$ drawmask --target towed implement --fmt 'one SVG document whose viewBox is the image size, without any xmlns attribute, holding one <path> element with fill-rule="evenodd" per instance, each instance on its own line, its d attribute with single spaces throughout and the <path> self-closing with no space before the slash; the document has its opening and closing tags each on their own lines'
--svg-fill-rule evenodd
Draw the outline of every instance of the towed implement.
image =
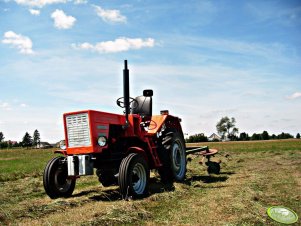
<svg viewBox="0 0 301 226">
<path fill-rule="evenodd" d="M 100 182 L 104 186 L 119 185 L 120 191 L 123 198 L 131 197 L 139 197 L 147 195 L 150 175 L 150 170 L 156 169 L 161 177 L 162 182 L 167 183 L 174 181 L 182 182 L 185 178 L 187 161 L 186 158 L 186 150 L 182 128 L 180 123 L 181 119 L 172 115 L 166 110 L 161 111 L 159 115 L 152 115 L 152 101 L 153 91 L 149 89 L 143 91 L 143 95 L 134 98 L 130 97 L 129 80 L 129 70 L 125 59 L 123 74 L 123 89 L 124 93 L 123 97 L 118 98 L 116 102 L 118 106 L 124 109 L 124 114 L 116 114 L 99 111 L 88 110 L 67 113 L 63 114 L 65 137 L 65 143 L 58 152 L 64 155 L 55 157 L 48 162 L 45 168 L 43 176 L 43 182 L 46 193 L 52 199 L 71 196 L 74 190 L 77 179 L 82 176 L 89 175 L 93 175 L 95 170 Z"/>
</svg>

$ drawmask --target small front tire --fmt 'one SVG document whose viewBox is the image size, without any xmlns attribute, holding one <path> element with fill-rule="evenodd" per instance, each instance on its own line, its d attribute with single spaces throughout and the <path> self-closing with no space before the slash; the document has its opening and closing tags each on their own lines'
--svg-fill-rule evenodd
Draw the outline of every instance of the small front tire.
<svg viewBox="0 0 301 226">
<path fill-rule="evenodd" d="M 62 197 L 70 197 L 74 191 L 76 180 L 75 178 L 69 178 L 68 175 L 67 165 L 66 158 L 64 157 L 55 157 L 48 162 L 44 170 L 43 178 L 43 182 L 44 188 L 48 196 L 52 199 L 54 199 Z"/>
</svg>

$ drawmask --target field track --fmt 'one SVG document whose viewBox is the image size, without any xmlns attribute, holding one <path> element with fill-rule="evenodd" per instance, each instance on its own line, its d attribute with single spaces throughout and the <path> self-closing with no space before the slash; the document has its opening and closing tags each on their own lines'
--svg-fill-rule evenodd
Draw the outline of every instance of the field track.
<svg viewBox="0 0 301 226">
<path fill-rule="evenodd" d="M 221 175 L 208 175 L 204 166 L 199 164 L 200 157 L 195 155 L 189 156 L 191 160 L 188 164 L 187 178 L 184 183 L 175 183 L 169 186 L 162 185 L 155 171 L 151 173 L 150 195 L 144 199 L 140 200 L 122 201 L 118 191 L 118 187 L 111 187 L 105 188 L 100 185 L 96 176 L 82 177 L 78 181 L 72 198 L 51 200 L 45 194 L 42 182 L 42 173 L 47 161 L 54 157 L 53 150 L 34 150 L 28 149 L 0 150 L 0 225 L 118 225 L 122 224 L 145 225 L 279 225 L 268 218 L 265 210 L 272 205 L 282 205 L 293 209 L 301 218 L 301 140 L 292 139 L 288 140 L 246 142 L 230 142 L 187 144 L 191 146 L 206 145 L 220 150 L 220 155 L 215 156 L 215 161 L 222 161 Z M 295 225 L 301 225 L 300 220 Z"/>
</svg>

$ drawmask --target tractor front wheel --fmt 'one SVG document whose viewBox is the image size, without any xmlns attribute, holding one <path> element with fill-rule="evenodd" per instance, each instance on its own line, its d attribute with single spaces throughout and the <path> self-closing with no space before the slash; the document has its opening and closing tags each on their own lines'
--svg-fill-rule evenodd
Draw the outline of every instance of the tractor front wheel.
<svg viewBox="0 0 301 226">
<path fill-rule="evenodd" d="M 150 173 L 148 165 L 146 161 L 141 154 L 132 153 L 125 157 L 122 161 L 119 170 L 118 182 L 120 189 L 120 191 L 124 199 L 131 197 L 137 198 L 142 197 L 146 195 L 148 191 L 148 186 Z"/>
<path fill-rule="evenodd" d="M 54 199 L 62 197 L 70 197 L 74 191 L 76 180 L 75 178 L 69 178 L 68 175 L 67 165 L 66 158 L 64 157 L 55 157 L 49 161 L 45 168 L 43 176 L 43 180 L 44 188 L 48 196 L 52 199 Z"/>
</svg>

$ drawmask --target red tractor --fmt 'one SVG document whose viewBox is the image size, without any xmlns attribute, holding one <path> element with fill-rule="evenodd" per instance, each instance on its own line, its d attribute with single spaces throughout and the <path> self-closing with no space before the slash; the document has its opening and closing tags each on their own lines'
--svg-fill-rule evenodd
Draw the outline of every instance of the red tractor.
<svg viewBox="0 0 301 226">
<path fill-rule="evenodd" d="M 163 182 L 180 181 L 184 180 L 186 172 L 186 151 L 183 133 L 180 123 L 181 119 L 175 116 L 170 115 L 167 110 L 161 111 L 161 115 L 152 115 L 152 102 L 153 90 L 144 90 L 143 95 L 132 99 L 129 94 L 129 71 L 127 67 L 127 61 L 125 61 L 123 73 L 124 96 L 117 99 L 117 105 L 125 110 L 123 115 L 90 110 L 67 113 L 64 114 L 65 147 L 58 152 L 64 155 L 51 159 L 46 166 L 44 171 L 43 180 L 44 187 L 48 196 L 53 199 L 61 197 L 68 197 L 72 195 L 77 178 L 86 175 L 93 175 L 95 167 L 98 178 L 103 186 L 119 185 L 121 195 L 125 198 L 130 196 L 135 197 L 140 197 L 147 194 L 150 174 L 150 169 L 156 169 L 159 173 Z"/>
</svg>

